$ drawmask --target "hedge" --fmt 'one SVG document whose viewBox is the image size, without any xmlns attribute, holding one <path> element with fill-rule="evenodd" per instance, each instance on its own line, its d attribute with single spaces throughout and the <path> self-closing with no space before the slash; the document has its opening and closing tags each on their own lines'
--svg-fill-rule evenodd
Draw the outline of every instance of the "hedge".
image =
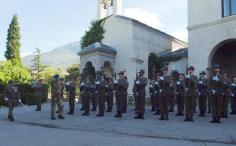
<svg viewBox="0 0 236 146">
<path fill-rule="evenodd" d="M 21 98 L 23 103 L 27 105 L 35 105 L 36 103 L 34 92 L 34 91 L 30 84 L 16 84 L 16 86 L 18 89 L 20 93 Z M 5 89 L 5 85 L 1 84 L 0 85 L 0 106 L 2 105 L 6 106 L 7 104 L 4 100 L 3 94 Z M 46 102 L 48 98 L 48 86 L 47 84 L 43 84 L 43 89 L 42 102 Z"/>
</svg>

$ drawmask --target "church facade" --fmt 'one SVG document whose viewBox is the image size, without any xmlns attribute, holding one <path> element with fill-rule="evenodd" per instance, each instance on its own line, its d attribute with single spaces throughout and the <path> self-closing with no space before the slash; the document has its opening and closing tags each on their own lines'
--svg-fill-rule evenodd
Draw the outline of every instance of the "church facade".
<svg viewBox="0 0 236 146">
<path fill-rule="evenodd" d="M 207 70 L 209 74 L 213 64 L 220 64 L 222 67 L 222 71 L 230 75 L 236 74 L 236 64 L 235 66 L 236 58 L 236 1 L 234 0 L 188 0 L 188 21 L 189 43 L 188 41 L 189 47 L 188 51 L 189 53 L 188 61 L 189 65 L 194 65 L 197 73 L 203 70 Z"/>
</svg>

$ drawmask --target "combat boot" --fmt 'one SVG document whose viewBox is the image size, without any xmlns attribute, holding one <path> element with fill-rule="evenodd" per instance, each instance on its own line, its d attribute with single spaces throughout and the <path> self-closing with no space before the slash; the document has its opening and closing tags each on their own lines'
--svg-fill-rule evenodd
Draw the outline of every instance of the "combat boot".
<svg viewBox="0 0 236 146">
<path fill-rule="evenodd" d="M 55 117 L 51 117 L 51 120 L 56 120 L 56 118 Z"/>
<path fill-rule="evenodd" d="M 169 114 L 165 114 L 165 120 L 169 120 L 168 115 Z"/>
<path fill-rule="evenodd" d="M 104 117 L 104 114 L 100 113 L 95 116 L 99 117 Z"/>
<path fill-rule="evenodd" d="M 60 120 L 66 119 L 62 116 L 58 116 L 58 119 L 62 119 Z"/>
<path fill-rule="evenodd" d="M 81 115 L 83 116 L 89 116 L 89 114 L 90 113 L 86 112 Z"/>
<path fill-rule="evenodd" d="M 191 114 L 189 120 L 190 122 L 194 122 L 193 118 L 193 114 Z"/>
<path fill-rule="evenodd" d="M 216 117 L 213 117 L 211 121 L 211 123 L 216 123 Z"/>
<path fill-rule="evenodd" d="M 184 122 L 186 122 L 190 120 L 189 118 L 190 117 L 186 115 L 186 119 L 185 117 Z"/>
<path fill-rule="evenodd" d="M 164 120 L 164 114 L 161 114 L 161 118 L 160 116 L 159 120 Z"/>
</svg>

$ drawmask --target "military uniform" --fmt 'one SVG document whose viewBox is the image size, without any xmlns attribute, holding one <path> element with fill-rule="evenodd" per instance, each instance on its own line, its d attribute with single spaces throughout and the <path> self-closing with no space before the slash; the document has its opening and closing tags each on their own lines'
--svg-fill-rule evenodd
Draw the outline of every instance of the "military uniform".
<svg viewBox="0 0 236 146">
<path fill-rule="evenodd" d="M 223 80 L 224 84 L 223 89 L 223 97 L 222 101 L 223 99 L 222 108 L 222 117 L 227 118 L 228 118 L 228 108 L 229 100 L 231 96 L 231 92 L 230 85 L 231 87 L 230 79 L 226 77 L 224 77 Z"/>
<path fill-rule="evenodd" d="M 229 114 L 235 115 L 236 113 L 236 81 L 233 81 L 231 85 L 231 113 Z"/>
<path fill-rule="evenodd" d="M 160 83 L 160 106 L 161 118 L 160 116 L 159 120 L 169 120 L 168 116 L 169 110 L 169 106 L 170 96 L 172 91 L 171 90 L 170 83 L 171 85 L 171 78 L 170 76 L 166 74 L 166 75 L 161 76 Z"/>
<path fill-rule="evenodd" d="M 209 82 L 207 78 L 199 78 L 198 85 L 198 97 L 199 95 L 198 99 L 200 114 L 199 116 L 201 117 L 205 117 L 207 107 L 206 103 L 207 105 L 208 90 L 209 86 Z M 205 75 L 205 73 L 203 72 L 201 73 Z"/>
<path fill-rule="evenodd" d="M 98 99 L 99 113 L 97 115 L 98 117 L 102 117 L 104 116 L 105 104 L 105 89 L 106 81 L 104 80 L 100 80 L 102 81 L 97 81 L 96 85 L 98 88 Z"/>
<path fill-rule="evenodd" d="M 185 92 L 185 81 L 183 78 L 182 80 L 178 80 L 176 83 L 176 89 L 177 87 L 176 94 L 176 98 L 177 108 L 177 112 L 176 116 L 183 116 L 184 114 L 183 115 L 184 107 L 184 98 L 186 93 Z"/>
<path fill-rule="evenodd" d="M 153 78 L 150 82 L 150 88 L 149 89 L 150 95 L 151 99 L 150 97 L 151 103 L 152 108 L 151 111 L 155 111 L 156 109 L 156 97 L 157 99 L 156 95 L 157 97 L 156 92 L 155 86 L 156 80 L 154 79 Z"/>
<path fill-rule="evenodd" d="M 123 103 L 124 105 L 124 98 L 126 95 L 127 84 L 128 84 L 126 80 L 126 79 L 123 78 L 119 78 L 115 84 L 116 90 L 115 96 L 116 96 L 117 113 L 115 116 L 116 117 L 122 117 L 123 109 L 124 111 L 123 105 L 124 107 Z M 120 72 L 119 75 L 123 75 L 123 72 Z"/>
<path fill-rule="evenodd" d="M 92 102 L 91 100 L 92 104 L 92 108 L 91 111 L 96 111 L 97 107 L 97 101 L 98 93 L 98 89 L 97 89 L 95 84 L 94 83 L 91 87 L 91 98 Z"/>
<path fill-rule="evenodd" d="M 14 107 L 17 103 L 17 102 L 21 101 L 20 95 L 18 90 L 16 86 L 12 83 L 10 81 L 9 85 L 6 86 L 4 94 L 5 96 L 5 100 L 8 101 L 8 106 L 9 110 L 8 115 L 8 120 L 13 121 L 14 121 L 14 118 L 13 113 Z"/>
<path fill-rule="evenodd" d="M 185 106 L 185 115 L 186 117 L 184 121 L 193 121 L 193 114 L 195 110 L 196 99 L 197 95 L 197 76 L 193 75 L 189 75 L 189 78 L 184 79 L 186 80 L 185 88 L 186 92 L 185 100 L 184 98 Z"/>
<path fill-rule="evenodd" d="M 160 113 L 160 85 L 158 80 L 155 80 L 153 88 L 154 92 L 153 90 L 155 106 L 156 113 L 155 111 L 154 115 L 159 115 Z"/>
<path fill-rule="evenodd" d="M 170 95 L 169 108 L 169 112 L 173 112 L 174 111 L 175 101 L 175 88 L 173 79 L 171 79 L 170 88 Z"/>
<path fill-rule="evenodd" d="M 146 78 L 141 75 L 138 79 L 135 84 L 137 91 L 137 116 L 136 115 L 135 119 L 144 119 L 145 103 L 145 99 L 146 93 L 145 88 L 148 82 L 147 78 Z M 139 74 L 140 72 L 140 74 L 144 74 L 144 70 L 140 70 Z"/>
<path fill-rule="evenodd" d="M 64 105 L 63 101 L 64 95 L 64 90 L 65 86 L 63 82 L 65 80 L 61 79 L 59 80 L 61 81 L 59 81 L 57 86 L 59 94 L 56 100 L 58 109 L 58 118 L 60 119 L 64 119 L 63 115 L 64 111 Z"/>
<path fill-rule="evenodd" d="M 35 91 L 34 95 L 35 94 L 37 109 L 34 111 L 41 111 L 41 110 L 42 99 L 43 87 L 42 83 L 38 81 L 33 87 Z"/>
<path fill-rule="evenodd" d="M 85 112 L 81 115 L 87 115 L 85 116 L 89 115 L 90 109 L 90 101 L 91 87 L 91 81 L 90 83 L 89 79 L 87 79 L 84 84 L 83 100 L 84 110 Z"/>
<path fill-rule="evenodd" d="M 106 93 L 107 98 L 107 111 L 105 112 L 112 112 L 113 106 L 113 98 L 114 96 L 113 95 L 114 91 L 113 93 L 114 87 L 113 82 L 111 81 L 109 81 L 106 86 L 107 90 L 106 88 L 107 92 L 106 90 L 107 94 Z"/>
<path fill-rule="evenodd" d="M 67 91 L 68 89 L 69 103 L 69 108 L 70 110 L 68 114 L 74 114 L 75 106 L 75 96 L 76 92 L 75 94 L 76 85 L 74 81 L 70 82 L 72 83 L 69 83 L 68 87 Z"/>
<path fill-rule="evenodd" d="M 62 108 L 59 104 L 62 94 L 61 91 L 61 85 L 59 83 L 59 79 L 58 81 L 59 76 L 57 75 L 56 74 L 53 78 L 53 80 L 51 82 L 51 119 L 54 120 L 55 120 L 56 106 L 57 105 L 59 105 L 58 110 L 58 118 L 59 118 L 63 119 L 62 114 L 63 110 L 60 108 Z"/>
<path fill-rule="evenodd" d="M 85 87 L 84 84 L 85 84 L 83 80 L 82 80 L 80 84 L 80 100 L 82 104 L 80 111 L 84 111 L 84 107 L 83 96 Z"/>
<path fill-rule="evenodd" d="M 127 102 L 128 98 L 127 100 L 128 95 L 128 91 L 129 83 L 127 81 L 127 77 L 125 76 L 126 83 L 125 90 L 125 94 L 123 100 L 123 108 L 122 112 L 125 113 L 126 113 L 127 109 Z"/>
<path fill-rule="evenodd" d="M 210 81 L 211 94 L 212 104 L 212 119 L 211 123 L 220 123 L 220 119 L 222 110 L 222 105 L 223 89 L 224 83 L 220 74 L 213 74 L 215 75 L 211 76 Z M 214 68 L 218 68 L 220 67 L 216 67 Z"/>
</svg>

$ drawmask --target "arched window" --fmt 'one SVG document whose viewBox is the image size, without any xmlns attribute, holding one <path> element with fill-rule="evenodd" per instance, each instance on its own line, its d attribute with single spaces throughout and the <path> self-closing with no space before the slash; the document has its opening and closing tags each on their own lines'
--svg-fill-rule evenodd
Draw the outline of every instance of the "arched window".
<svg viewBox="0 0 236 146">
<path fill-rule="evenodd" d="M 236 0 L 222 0 L 222 16 L 225 17 L 233 15 L 236 15 Z"/>
</svg>

